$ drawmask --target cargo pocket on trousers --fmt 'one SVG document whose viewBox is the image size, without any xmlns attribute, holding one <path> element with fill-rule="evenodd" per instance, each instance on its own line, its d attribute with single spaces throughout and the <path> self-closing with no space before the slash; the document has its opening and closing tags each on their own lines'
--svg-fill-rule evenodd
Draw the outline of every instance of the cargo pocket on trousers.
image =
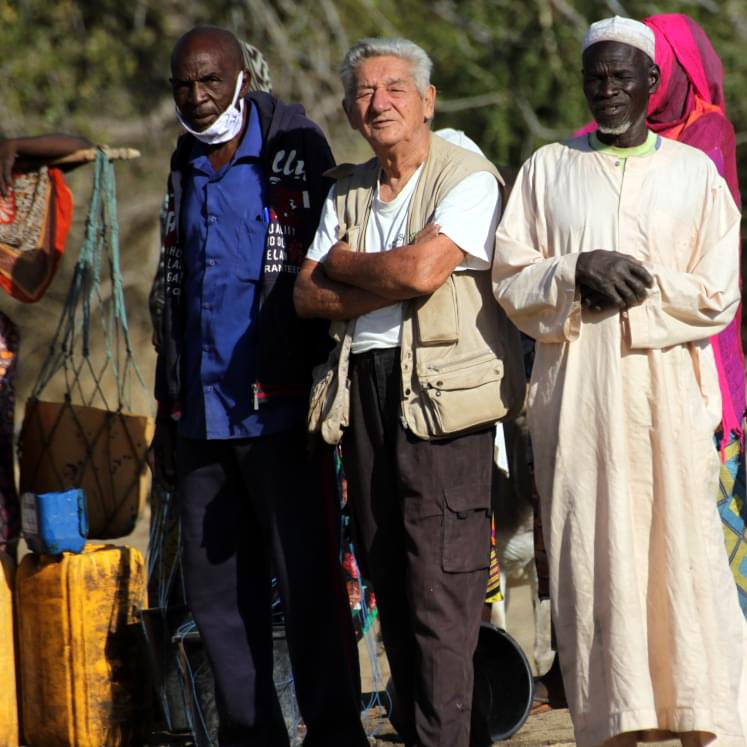
<svg viewBox="0 0 747 747">
<path fill-rule="evenodd" d="M 444 493 L 443 537 L 442 542 L 442 567 L 444 572 L 469 572 L 487 568 L 489 564 L 490 542 L 490 495 L 479 495 L 483 491 L 473 486 L 466 485 L 449 488 Z"/>
</svg>

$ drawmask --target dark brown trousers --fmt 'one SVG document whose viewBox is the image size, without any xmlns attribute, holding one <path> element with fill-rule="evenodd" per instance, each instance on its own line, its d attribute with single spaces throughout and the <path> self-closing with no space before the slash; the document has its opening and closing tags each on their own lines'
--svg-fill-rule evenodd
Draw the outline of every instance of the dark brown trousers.
<svg viewBox="0 0 747 747">
<path fill-rule="evenodd" d="M 448 440 L 426 441 L 416 438 L 403 427 L 401 419 L 399 349 L 386 349 L 353 356 L 351 370 L 351 421 L 342 445 L 356 541 L 364 574 L 373 585 L 380 613 L 381 629 L 397 699 L 397 716 L 393 724 L 408 745 L 423 747 L 468 747 L 473 685 L 473 656 L 479 630 L 481 608 L 486 588 L 490 533 L 490 487 L 493 446 L 493 428 Z"/>
</svg>

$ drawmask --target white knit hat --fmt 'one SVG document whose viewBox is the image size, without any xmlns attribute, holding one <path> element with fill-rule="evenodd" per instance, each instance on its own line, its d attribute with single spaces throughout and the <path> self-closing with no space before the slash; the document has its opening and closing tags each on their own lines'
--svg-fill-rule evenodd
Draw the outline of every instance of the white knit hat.
<svg viewBox="0 0 747 747">
<path fill-rule="evenodd" d="M 653 61 L 655 57 L 655 37 L 653 31 L 642 23 L 629 18 L 614 16 L 614 17 L 601 20 L 592 24 L 585 35 L 582 46 L 582 52 L 592 45 L 604 41 L 615 41 L 635 47 L 641 50 Z"/>
</svg>

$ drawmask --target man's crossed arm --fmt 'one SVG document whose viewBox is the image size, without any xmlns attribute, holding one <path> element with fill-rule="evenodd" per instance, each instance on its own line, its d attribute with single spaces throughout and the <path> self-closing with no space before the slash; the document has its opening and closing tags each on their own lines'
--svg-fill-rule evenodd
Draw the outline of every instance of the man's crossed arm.
<svg viewBox="0 0 747 747">
<path fill-rule="evenodd" d="M 294 300 L 297 312 L 302 317 L 319 317 L 334 320 L 346 320 L 400 301 L 432 293 L 443 284 L 466 254 L 446 235 L 439 233 L 439 225 L 428 224 L 415 238 L 413 243 L 382 252 L 369 253 L 353 251 L 345 241 L 337 241 L 321 263 L 306 259 L 295 283 Z"/>
</svg>

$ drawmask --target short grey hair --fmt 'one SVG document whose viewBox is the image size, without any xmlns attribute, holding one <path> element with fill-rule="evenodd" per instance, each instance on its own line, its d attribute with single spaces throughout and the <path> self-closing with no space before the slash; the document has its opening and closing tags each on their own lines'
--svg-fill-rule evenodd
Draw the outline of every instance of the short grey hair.
<svg viewBox="0 0 747 747">
<path fill-rule="evenodd" d="M 410 40 L 403 38 L 378 38 L 368 37 L 357 41 L 346 54 L 340 69 L 340 73 L 346 100 L 350 100 L 355 90 L 357 68 L 364 59 L 383 56 L 394 56 L 410 62 L 412 75 L 418 92 L 423 96 L 430 83 L 430 79 L 432 68 L 432 61 L 422 48 Z"/>
</svg>

